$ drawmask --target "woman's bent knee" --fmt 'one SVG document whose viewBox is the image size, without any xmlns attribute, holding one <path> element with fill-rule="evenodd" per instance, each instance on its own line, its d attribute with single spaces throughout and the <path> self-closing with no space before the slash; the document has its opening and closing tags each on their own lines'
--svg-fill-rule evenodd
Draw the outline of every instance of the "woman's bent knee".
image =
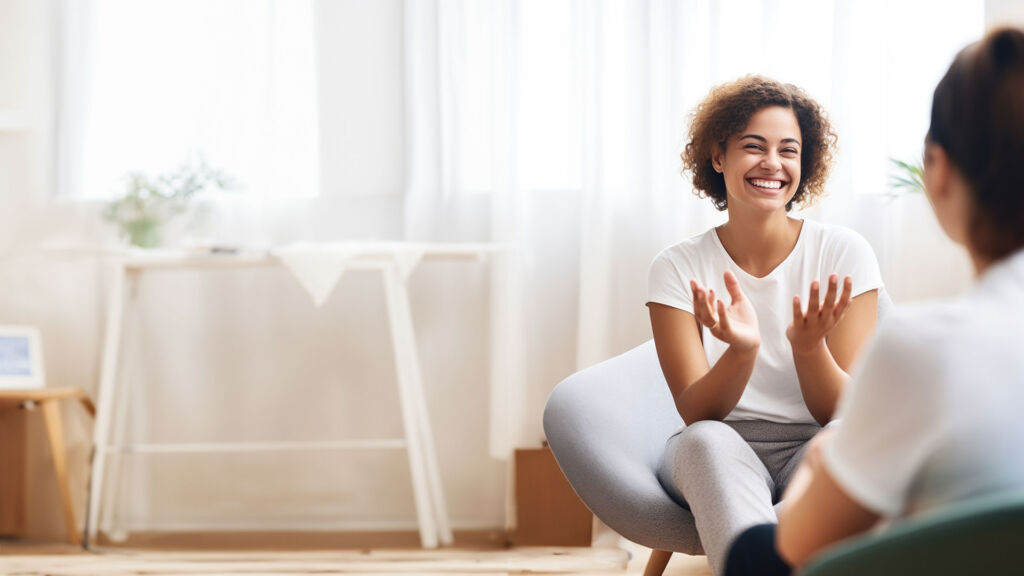
<svg viewBox="0 0 1024 576">
<path fill-rule="evenodd" d="M 700 449 L 726 443 L 734 443 L 743 440 L 735 430 L 724 422 L 715 420 L 702 420 L 689 425 L 680 432 L 676 441 L 677 446 L 693 447 Z"/>
<path fill-rule="evenodd" d="M 677 467 L 682 464 L 699 465 L 706 462 L 715 455 L 728 451 L 730 446 L 734 446 L 738 443 L 745 444 L 745 442 L 733 428 L 721 421 L 706 420 L 696 422 L 680 431 L 668 447 L 671 452 L 671 460 L 675 462 Z"/>
</svg>

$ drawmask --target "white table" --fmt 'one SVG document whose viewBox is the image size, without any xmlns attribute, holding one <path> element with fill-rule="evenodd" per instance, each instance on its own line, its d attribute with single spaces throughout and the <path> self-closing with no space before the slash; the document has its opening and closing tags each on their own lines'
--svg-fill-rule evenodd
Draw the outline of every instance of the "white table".
<svg viewBox="0 0 1024 576">
<path fill-rule="evenodd" d="M 115 419 L 124 417 L 127 407 L 117 400 L 127 396 L 126 384 L 119 384 L 118 370 L 126 305 L 140 276 L 149 270 L 184 269 L 196 270 L 280 266 L 280 259 L 270 254 L 203 254 L 159 251 L 127 253 L 113 258 L 114 270 L 110 286 L 94 439 L 94 447 L 84 546 L 94 545 L 101 511 L 107 456 L 111 453 L 133 454 L 196 453 L 378 449 L 405 449 L 408 456 L 421 544 L 425 549 L 453 543 L 423 386 L 406 284 L 408 275 L 419 260 L 482 259 L 501 250 L 500 246 L 489 244 L 360 243 L 354 244 L 322 245 L 319 249 L 329 251 L 333 246 L 348 255 L 345 270 L 374 270 L 382 273 L 398 383 L 404 434 L 402 438 L 337 441 L 230 443 L 125 444 L 123 425 L 113 426 Z"/>
</svg>

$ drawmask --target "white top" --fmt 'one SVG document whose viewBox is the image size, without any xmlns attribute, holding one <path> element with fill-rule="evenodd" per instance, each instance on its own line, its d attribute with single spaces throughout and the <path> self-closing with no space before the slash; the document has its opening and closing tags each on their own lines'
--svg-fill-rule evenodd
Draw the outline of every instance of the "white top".
<svg viewBox="0 0 1024 576">
<path fill-rule="evenodd" d="M 1020 457 L 1024 438 L 1024 351 L 1019 340 L 1024 320 L 1024 250 L 988 269 L 974 290 L 958 300 L 907 307 L 887 316 L 838 407 L 843 422 L 823 454 L 826 467 L 846 493 L 864 506 L 887 517 L 912 515 L 972 496 L 1024 487 L 1024 458 Z"/>
<path fill-rule="evenodd" d="M 663 250 L 651 263 L 648 288 L 648 303 L 659 303 L 693 313 L 690 279 L 714 290 L 717 298 L 730 301 L 723 279 L 724 272 L 729 269 L 736 275 L 742 290 L 752 304 L 758 318 L 761 342 L 753 373 L 740 400 L 725 420 L 762 420 L 784 423 L 816 423 L 803 401 L 789 342 L 784 333 L 792 321 L 793 297 L 799 294 L 806 306 L 812 280 L 818 280 L 824 288 L 831 273 L 853 277 L 853 296 L 883 287 L 878 264 L 870 245 L 857 233 L 845 228 L 804 220 L 796 245 L 787 258 L 766 276 L 758 278 L 742 270 L 727 253 L 713 229 Z M 702 327 L 703 344 L 709 365 L 713 365 L 728 347 Z M 825 292 L 823 288 L 820 295 L 823 300 Z"/>
</svg>

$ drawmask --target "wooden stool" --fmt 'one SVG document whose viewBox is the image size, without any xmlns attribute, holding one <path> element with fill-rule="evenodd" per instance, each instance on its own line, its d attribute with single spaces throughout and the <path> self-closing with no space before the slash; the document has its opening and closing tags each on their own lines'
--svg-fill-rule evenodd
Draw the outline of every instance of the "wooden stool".
<svg viewBox="0 0 1024 576">
<path fill-rule="evenodd" d="M 77 399 L 90 414 L 95 416 L 95 407 L 85 391 L 79 388 L 42 388 L 38 389 L 0 389 L 0 420 L 3 420 L 3 412 L 14 409 L 38 405 L 43 413 L 66 522 L 68 541 L 76 545 L 81 545 L 81 532 L 76 522 L 71 500 L 63 426 L 59 401 L 66 399 Z M 24 428 L 19 431 L 12 428 L 8 434 L 0 435 L 9 445 L 8 457 L 0 468 L 0 485 L 6 488 L 2 491 L 10 497 L 12 506 L 3 506 L 9 511 L 0 517 L 0 524 L 8 525 L 16 531 L 24 528 L 24 507 L 26 478 L 27 472 Z"/>
</svg>

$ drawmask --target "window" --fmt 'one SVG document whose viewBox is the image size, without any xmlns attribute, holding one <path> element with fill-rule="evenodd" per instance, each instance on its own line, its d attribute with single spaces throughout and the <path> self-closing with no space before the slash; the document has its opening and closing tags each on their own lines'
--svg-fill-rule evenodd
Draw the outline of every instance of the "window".
<svg viewBox="0 0 1024 576">
<path fill-rule="evenodd" d="M 920 155 L 933 89 L 958 49 L 983 35 L 984 0 L 904 0 L 895 4 L 878 0 L 671 0 L 637 4 L 624 1 L 526 0 L 514 3 L 453 1 L 439 3 L 439 64 L 435 72 L 444 101 L 439 114 L 448 162 L 459 167 L 455 188 L 467 191 L 491 190 L 495 156 L 510 152 L 519 186 L 525 189 L 579 189 L 587 173 L 598 179 L 605 188 L 634 189 L 646 166 L 630 171 L 628 159 L 653 141 L 658 145 L 648 153 L 652 158 L 674 158 L 678 151 L 670 148 L 685 137 L 686 116 L 712 86 L 749 74 L 762 74 L 801 86 L 827 109 L 840 138 L 840 174 L 831 187 L 837 191 L 886 193 L 890 157 L 912 160 Z"/>
<path fill-rule="evenodd" d="M 281 197 L 308 197 L 317 195 L 319 160 L 312 0 L 66 0 L 64 6 L 61 126 L 61 194 L 75 198 L 107 199 L 119 192 L 126 173 L 139 170 L 154 174 L 172 170 L 191 156 L 202 155 L 210 165 L 231 175 L 247 194 Z"/>
</svg>

